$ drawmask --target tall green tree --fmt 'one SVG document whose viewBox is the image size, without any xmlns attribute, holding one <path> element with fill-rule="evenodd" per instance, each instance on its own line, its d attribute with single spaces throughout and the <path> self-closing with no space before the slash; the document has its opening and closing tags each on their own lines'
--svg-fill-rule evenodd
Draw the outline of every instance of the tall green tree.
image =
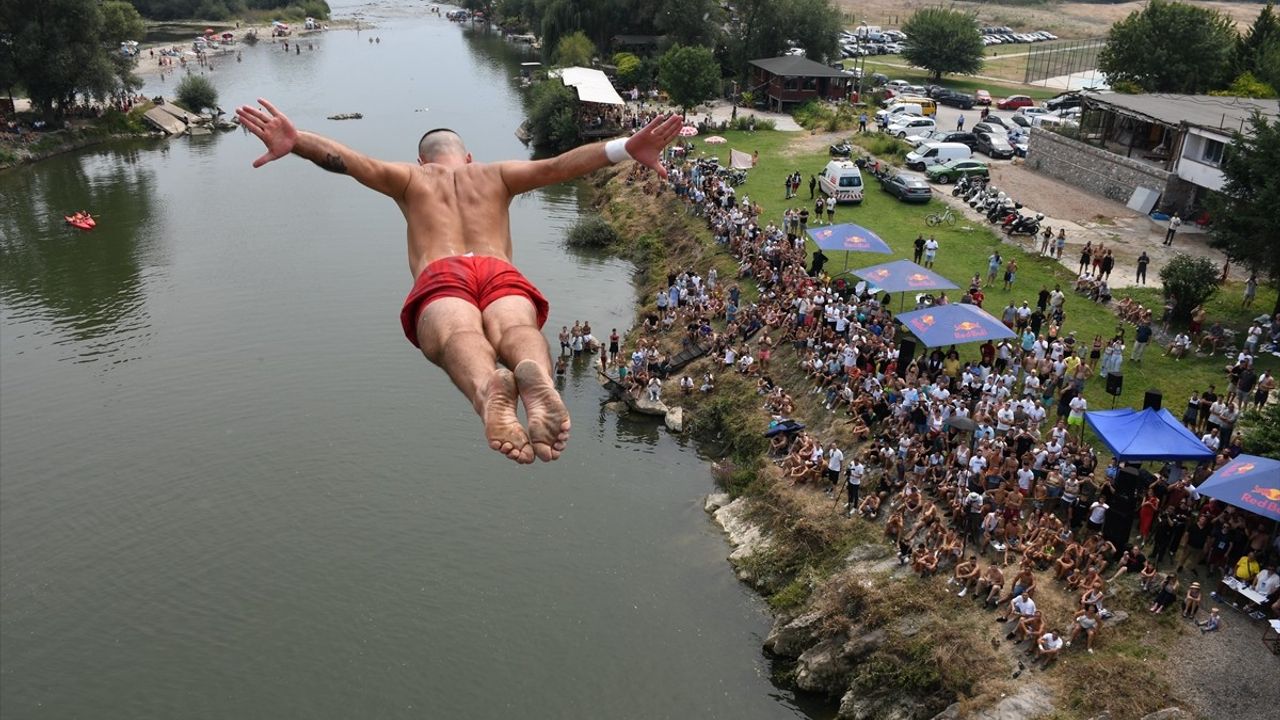
<svg viewBox="0 0 1280 720">
<path fill-rule="evenodd" d="M 673 102 L 684 111 L 718 95 L 721 81 L 720 66 L 711 49 L 704 46 L 688 46 L 674 45 L 660 58 L 658 78 L 660 87 L 667 92 Z"/>
<path fill-rule="evenodd" d="M 975 74 L 983 67 L 984 46 L 973 14 L 961 11 L 937 7 L 918 10 L 902 25 L 902 30 L 908 37 L 908 43 L 901 54 L 910 64 L 927 69 L 934 79 L 940 79 L 944 73 Z"/>
<path fill-rule="evenodd" d="M 724 14 L 717 0 L 657 0 L 653 5 L 653 27 L 656 32 L 666 36 L 674 44 L 716 46 Z"/>
<path fill-rule="evenodd" d="M 1159 275 L 1162 282 L 1164 296 L 1173 300 L 1173 314 L 1176 319 L 1187 319 L 1195 307 L 1204 304 L 1218 289 L 1219 270 L 1215 262 L 1205 257 L 1180 253 L 1176 255 L 1160 269 Z"/>
<path fill-rule="evenodd" d="M 1280 90 L 1280 20 L 1276 14 L 1273 0 L 1269 0 L 1250 27 L 1239 39 L 1235 54 L 1235 73 L 1240 74 L 1249 73 L 1260 81 L 1273 87 Z"/>
<path fill-rule="evenodd" d="M 1224 151 L 1221 169 L 1225 179 L 1222 191 L 1209 196 L 1206 203 L 1212 219 L 1211 244 L 1225 253 L 1233 261 L 1255 270 L 1273 282 L 1280 282 L 1280 255 L 1275 244 L 1275 209 L 1280 206 L 1280 175 L 1275 171 L 1280 165 L 1280 121 L 1269 121 L 1259 113 L 1250 119 L 1248 134 L 1235 133 L 1233 144 Z M 1280 297 L 1274 312 L 1280 313 Z"/>
<path fill-rule="evenodd" d="M 596 48 L 583 32 L 577 31 L 561 38 L 557 44 L 554 55 L 554 63 L 559 66 L 578 66 L 589 67 L 596 52 Z"/>
<path fill-rule="evenodd" d="M 726 41 L 725 72 L 745 79 L 751 60 L 779 56 L 791 42 L 805 49 L 807 58 L 822 60 L 833 57 L 836 49 L 836 38 L 842 23 L 840 14 L 830 0 L 740 0 L 734 4 L 737 20 L 730 28 L 729 36 Z"/>
<path fill-rule="evenodd" d="M 1237 36 L 1232 20 L 1224 14 L 1210 9 L 1167 0 L 1152 0 L 1144 7 L 1111 27 L 1106 44 L 1099 55 L 1099 67 L 1113 83 L 1130 83 L 1148 92 L 1168 92 L 1198 94 L 1227 86 L 1234 76 L 1232 72 Z"/>
<path fill-rule="evenodd" d="M 27 91 L 35 106 L 48 116 L 69 104 L 78 93 L 105 98 L 120 88 L 118 72 L 110 54 L 117 48 L 107 49 L 104 40 L 104 18 L 97 0 L 6 0 L 0 4 L 0 36 L 6 36 L 12 48 L 11 59 L 12 69 L 17 80 Z"/>
</svg>

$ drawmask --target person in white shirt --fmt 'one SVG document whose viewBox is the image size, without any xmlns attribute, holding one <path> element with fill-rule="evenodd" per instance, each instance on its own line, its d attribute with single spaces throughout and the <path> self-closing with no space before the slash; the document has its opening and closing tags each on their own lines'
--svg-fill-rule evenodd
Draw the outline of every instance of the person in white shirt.
<svg viewBox="0 0 1280 720">
<path fill-rule="evenodd" d="M 1028 618 L 1034 615 L 1036 611 L 1036 603 L 1025 593 L 1020 593 L 1011 601 L 1009 611 L 999 619 L 1006 622 L 1010 617 L 1014 617 L 1018 619 L 1024 618 Z"/>
<path fill-rule="evenodd" d="M 939 243 L 931 236 L 925 243 L 924 248 L 924 266 L 927 268 L 932 268 L 936 257 L 937 251 L 939 247 Z"/>
<path fill-rule="evenodd" d="M 855 458 L 854 462 L 847 468 L 846 481 L 848 497 L 848 502 L 846 506 L 846 512 L 851 515 L 858 506 L 860 489 L 866 470 L 865 465 Z"/>
<path fill-rule="evenodd" d="M 1051 630 L 1041 635 L 1037 643 L 1036 661 L 1043 661 L 1043 666 L 1047 667 L 1054 662 L 1063 647 L 1064 642 L 1060 635 Z"/>
<path fill-rule="evenodd" d="M 1202 443 L 1211 450 L 1216 451 L 1220 448 L 1219 430 L 1215 427 L 1200 438 Z"/>
<path fill-rule="evenodd" d="M 1255 578 L 1253 585 L 1253 589 L 1257 592 L 1265 596 L 1270 596 L 1280 588 L 1280 574 L 1277 574 L 1275 562 L 1266 566 Z"/>
<path fill-rule="evenodd" d="M 1093 503 L 1090 507 L 1088 519 L 1088 523 L 1093 531 L 1098 532 L 1102 530 L 1103 525 L 1106 514 L 1110 506 L 1100 499 Z"/>
<path fill-rule="evenodd" d="M 844 456 L 843 452 L 833 443 L 828 444 L 827 461 L 827 477 L 831 485 L 829 492 L 834 492 L 838 487 L 839 476 L 842 469 Z"/>
</svg>

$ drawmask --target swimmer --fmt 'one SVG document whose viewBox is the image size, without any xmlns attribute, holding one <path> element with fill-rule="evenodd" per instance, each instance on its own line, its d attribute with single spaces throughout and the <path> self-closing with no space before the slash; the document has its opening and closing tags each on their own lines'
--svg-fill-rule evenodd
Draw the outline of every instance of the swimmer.
<svg viewBox="0 0 1280 720">
<path fill-rule="evenodd" d="M 483 421 L 490 448 L 521 464 L 556 460 L 570 436 L 570 414 L 553 385 L 549 348 L 541 331 L 549 306 L 537 289 L 510 263 L 512 248 L 508 207 L 514 196 L 549 185 L 568 181 L 630 157 L 665 177 L 659 156 L 683 125 L 678 115 L 660 116 L 629 138 L 582 146 L 552 158 L 534 161 L 474 162 L 458 133 L 443 128 L 430 131 L 419 140 L 417 164 L 386 162 L 368 157 L 322 136 L 297 130 L 289 119 L 266 100 L 259 99 L 262 108 L 243 106 L 236 110 L 241 123 L 264 143 L 267 151 L 252 164 L 256 168 L 293 153 L 333 173 L 347 175 L 396 201 L 407 223 L 409 266 L 416 281 L 400 316 L 405 335 L 433 363 L 443 368 Z M 522 427 L 517 416 L 517 402 L 523 402 L 529 426 Z"/>
</svg>

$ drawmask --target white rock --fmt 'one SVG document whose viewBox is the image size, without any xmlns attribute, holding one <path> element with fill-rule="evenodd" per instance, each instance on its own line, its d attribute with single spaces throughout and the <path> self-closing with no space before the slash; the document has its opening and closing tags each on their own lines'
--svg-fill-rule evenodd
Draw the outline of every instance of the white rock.
<svg viewBox="0 0 1280 720">
<path fill-rule="evenodd" d="M 669 408 L 664 418 L 665 425 L 669 431 L 679 433 L 683 431 L 683 409 L 678 406 Z"/>
<path fill-rule="evenodd" d="M 712 493 L 707 496 L 704 505 L 704 511 L 708 513 L 713 513 L 728 504 L 732 498 L 728 493 Z"/>
</svg>

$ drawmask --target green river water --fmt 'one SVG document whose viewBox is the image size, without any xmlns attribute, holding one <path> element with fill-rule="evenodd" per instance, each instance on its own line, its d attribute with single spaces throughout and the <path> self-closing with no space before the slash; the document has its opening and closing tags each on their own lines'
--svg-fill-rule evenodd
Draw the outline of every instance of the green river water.
<svg viewBox="0 0 1280 720">
<path fill-rule="evenodd" d="M 487 449 L 476 417 L 448 382 L 402 338 L 397 313 L 410 284 L 402 220 L 392 202 L 294 158 L 252 171 L 258 141 L 237 131 L 212 137 L 111 144 L 0 174 L 0 714 L 5 720 L 87 718 L 788 718 L 824 712 L 774 686 L 760 644 L 769 624 L 763 605 L 729 571 L 726 542 L 700 509 L 712 482 L 694 446 L 646 424 L 623 421 L 602 409 L 604 397 L 588 364 L 575 367 L 562 388 L 574 416 L 574 440 L 560 462 L 520 469 Z M 212 74 L 224 108 L 268 96 L 299 123 L 377 156 L 412 160 L 420 132 L 442 124 L 460 129 L 479 161 L 528 156 L 512 133 L 524 116 L 513 80 L 520 57 L 503 41 L 426 14 L 427 3 L 337 3 L 337 13 L 361 12 L 376 30 L 329 32 L 298 56 L 267 43 L 244 49 L 243 63 L 220 57 Z M 621 260 L 567 251 L 561 239 L 580 211 L 577 188 L 564 185 L 520 199 L 512 209 L 517 263 L 553 302 L 547 332 L 585 318 L 603 335 L 632 316 L 631 267 Z M 81 207 L 98 213 L 101 227 L 86 234 L 64 226 L 61 215 Z M 146 93 L 172 92 L 173 81 L 150 78 Z M 363 121 L 329 122 L 325 115 L 362 111 Z"/>
</svg>

